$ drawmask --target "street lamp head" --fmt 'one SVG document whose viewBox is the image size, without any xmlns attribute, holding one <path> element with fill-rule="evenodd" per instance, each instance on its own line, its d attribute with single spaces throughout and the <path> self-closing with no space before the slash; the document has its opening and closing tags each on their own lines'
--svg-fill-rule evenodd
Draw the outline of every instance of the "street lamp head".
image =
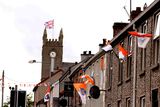
<svg viewBox="0 0 160 107">
<path fill-rule="evenodd" d="M 29 61 L 27 62 L 29 63 L 36 63 L 36 60 L 31 60 Z"/>
<path fill-rule="evenodd" d="M 11 90 L 15 90 L 13 89 L 15 88 L 10 86 L 9 89 Z"/>
</svg>

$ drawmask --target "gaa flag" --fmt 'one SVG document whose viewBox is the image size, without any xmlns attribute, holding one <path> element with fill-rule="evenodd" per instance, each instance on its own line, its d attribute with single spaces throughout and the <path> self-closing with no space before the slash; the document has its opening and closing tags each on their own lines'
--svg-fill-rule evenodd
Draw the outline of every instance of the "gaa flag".
<svg viewBox="0 0 160 107">
<path fill-rule="evenodd" d="M 59 81 L 57 81 L 50 86 L 52 87 L 54 88 L 50 91 L 53 91 L 53 97 L 57 97 L 58 99 L 59 95 Z"/>
<path fill-rule="evenodd" d="M 50 20 L 50 21 L 45 22 L 45 24 L 44 24 L 46 28 L 51 29 L 54 27 L 54 20 Z"/>
<path fill-rule="evenodd" d="M 129 32 L 129 34 L 131 34 L 133 36 L 137 36 L 138 38 L 138 47 L 141 48 L 146 48 L 146 46 L 152 36 L 152 34 L 144 33 L 140 33 L 136 32 L 132 31 L 134 32 Z"/>
<path fill-rule="evenodd" d="M 127 49 L 126 51 L 119 43 L 118 47 L 119 51 L 119 59 L 125 60 L 125 59 L 128 55 Z"/>
<path fill-rule="evenodd" d="M 50 84 L 47 88 L 46 93 L 44 97 L 44 102 L 48 102 L 50 98 L 50 93 L 51 89 L 50 88 Z"/>
<path fill-rule="evenodd" d="M 95 85 L 94 79 L 88 75 L 83 75 L 79 77 L 82 78 L 86 78 L 86 81 L 84 82 L 85 84 L 90 83 L 93 85 Z"/>
<path fill-rule="evenodd" d="M 86 104 L 86 84 L 82 83 L 73 83 L 74 86 L 80 97 L 83 104 Z"/>
<path fill-rule="evenodd" d="M 129 31 L 131 32 L 127 32 L 133 36 L 142 37 L 152 37 L 152 34 L 145 33 L 141 33 L 133 31 Z"/>
<path fill-rule="evenodd" d="M 149 42 L 150 38 L 146 37 L 138 37 L 138 47 L 141 48 L 146 48 L 147 43 Z"/>
</svg>

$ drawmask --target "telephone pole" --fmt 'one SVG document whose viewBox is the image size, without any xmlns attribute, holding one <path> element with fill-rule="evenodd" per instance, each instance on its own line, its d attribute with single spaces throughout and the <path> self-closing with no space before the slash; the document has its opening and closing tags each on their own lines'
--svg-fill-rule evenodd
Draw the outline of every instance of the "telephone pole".
<svg viewBox="0 0 160 107">
<path fill-rule="evenodd" d="M 3 107 L 3 103 L 4 95 L 4 71 L 3 69 L 2 76 L 2 98 L 1 103 L 1 107 Z"/>
</svg>

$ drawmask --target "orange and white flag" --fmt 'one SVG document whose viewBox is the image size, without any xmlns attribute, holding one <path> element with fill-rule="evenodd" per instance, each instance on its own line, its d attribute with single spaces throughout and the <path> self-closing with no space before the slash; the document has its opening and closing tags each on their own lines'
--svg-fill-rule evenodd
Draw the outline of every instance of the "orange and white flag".
<svg viewBox="0 0 160 107">
<path fill-rule="evenodd" d="M 146 46 L 152 36 L 152 34 L 145 33 L 141 33 L 133 31 L 129 32 L 127 32 L 133 36 L 137 36 L 138 38 L 137 37 L 138 41 L 138 47 L 141 48 L 146 48 Z"/>
<path fill-rule="evenodd" d="M 125 60 L 125 59 L 128 55 L 127 49 L 126 51 L 119 43 L 118 47 L 119 51 L 119 59 Z"/>
<path fill-rule="evenodd" d="M 95 85 L 94 79 L 88 75 L 84 75 L 80 76 L 80 78 L 84 78 L 88 79 L 84 82 L 85 84 L 90 83 L 93 85 Z"/>
<path fill-rule="evenodd" d="M 146 48 L 148 41 L 149 43 L 150 38 L 146 37 L 138 37 L 138 47 L 141 48 Z"/>
<path fill-rule="evenodd" d="M 134 31 L 127 32 L 133 36 L 142 37 L 152 37 L 152 34 L 146 33 L 140 33 L 135 31 Z"/>
<path fill-rule="evenodd" d="M 82 83 L 73 83 L 73 85 L 78 93 L 80 97 L 83 104 L 86 104 L 86 84 Z"/>
</svg>

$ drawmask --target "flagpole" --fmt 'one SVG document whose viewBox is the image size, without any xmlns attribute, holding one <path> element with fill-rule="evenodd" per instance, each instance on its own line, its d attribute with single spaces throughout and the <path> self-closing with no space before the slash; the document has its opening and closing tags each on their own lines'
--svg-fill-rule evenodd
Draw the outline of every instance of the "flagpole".
<svg viewBox="0 0 160 107">
<path fill-rule="evenodd" d="M 55 24 L 54 19 L 51 21 L 53 21 L 53 25 L 52 29 L 53 31 L 52 32 L 53 36 L 51 37 L 54 37 L 54 30 L 55 26 L 54 28 Z"/>
<path fill-rule="evenodd" d="M 51 102 L 47 102 L 47 107 L 51 106 L 50 105 L 49 103 Z"/>
<path fill-rule="evenodd" d="M 131 15 L 132 7 L 132 0 L 130 0 L 130 22 L 132 19 Z"/>
</svg>

